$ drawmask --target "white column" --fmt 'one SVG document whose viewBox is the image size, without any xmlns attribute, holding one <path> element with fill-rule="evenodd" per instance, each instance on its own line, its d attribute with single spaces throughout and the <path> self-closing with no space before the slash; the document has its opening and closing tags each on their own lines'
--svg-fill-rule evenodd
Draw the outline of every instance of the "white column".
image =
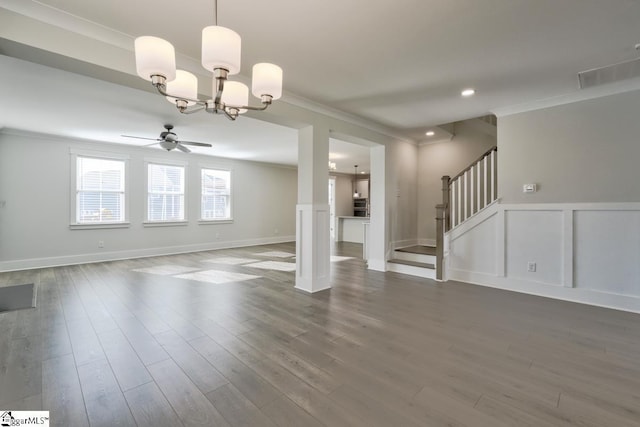
<svg viewBox="0 0 640 427">
<path fill-rule="evenodd" d="M 371 194 L 369 248 L 367 264 L 369 269 L 379 271 L 386 271 L 388 232 L 387 220 L 386 181 L 385 154 L 385 146 L 375 146 L 370 149 L 371 175 L 370 176 Z"/>
<path fill-rule="evenodd" d="M 328 191 L 328 178 L 329 130 L 316 126 L 309 126 L 299 130 L 298 137 L 298 203 L 296 207 L 296 288 L 311 293 L 316 292 L 330 288 L 330 241 Z"/>
</svg>

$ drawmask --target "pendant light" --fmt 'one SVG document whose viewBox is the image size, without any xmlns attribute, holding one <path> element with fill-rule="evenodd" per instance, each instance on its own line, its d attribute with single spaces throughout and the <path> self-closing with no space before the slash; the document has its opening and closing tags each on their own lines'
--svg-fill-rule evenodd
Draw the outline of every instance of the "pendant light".
<svg viewBox="0 0 640 427">
<path fill-rule="evenodd" d="M 360 198 L 360 194 L 357 189 L 357 171 L 358 165 L 354 165 L 355 170 L 354 175 L 354 189 L 353 198 Z"/>
</svg>

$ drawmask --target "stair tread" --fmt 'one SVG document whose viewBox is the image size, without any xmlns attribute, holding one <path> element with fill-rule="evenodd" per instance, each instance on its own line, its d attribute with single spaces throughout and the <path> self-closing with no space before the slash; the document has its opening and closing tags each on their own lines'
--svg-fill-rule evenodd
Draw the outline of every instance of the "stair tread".
<svg viewBox="0 0 640 427">
<path fill-rule="evenodd" d="M 397 252 L 401 252 L 418 254 L 427 255 L 431 255 L 435 256 L 436 254 L 436 248 L 432 246 L 421 245 L 417 245 L 413 246 L 396 249 Z"/>
<path fill-rule="evenodd" d="M 407 265 L 411 266 L 424 268 L 431 269 L 435 269 L 435 265 L 428 263 L 423 263 L 414 261 L 410 261 L 399 259 L 390 259 L 388 262 L 399 264 Z"/>
</svg>

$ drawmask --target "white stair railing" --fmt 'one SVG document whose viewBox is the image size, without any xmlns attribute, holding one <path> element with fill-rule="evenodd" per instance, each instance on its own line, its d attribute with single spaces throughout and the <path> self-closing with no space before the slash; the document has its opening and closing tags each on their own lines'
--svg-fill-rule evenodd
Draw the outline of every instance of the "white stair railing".
<svg viewBox="0 0 640 427">
<path fill-rule="evenodd" d="M 443 200 L 442 204 L 436 206 L 437 212 L 436 220 L 437 224 L 436 235 L 436 276 L 437 280 L 442 280 L 442 263 L 444 256 L 444 233 L 456 227 L 473 215 L 495 201 L 497 197 L 497 147 L 493 147 L 453 178 L 442 176 L 442 184 Z"/>
<path fill-rule="evenodd" d="M 445 231 L 452 229 L 497 199 L 497 147 L 493 147 L 482 155 L 474 162 L 453 178 L 443 177 L 443 205 L 445 205 L 445 217 L 448 217 L 448 221 L 445 225 Z"/>
</svg>

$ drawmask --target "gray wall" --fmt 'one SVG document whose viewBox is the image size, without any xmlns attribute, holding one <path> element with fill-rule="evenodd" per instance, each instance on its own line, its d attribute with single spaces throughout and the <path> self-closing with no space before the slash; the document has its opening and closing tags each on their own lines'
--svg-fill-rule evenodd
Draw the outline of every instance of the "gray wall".
<svg viewBox="0 0 640 427">
<path fill-rule="evenodd" d="M 498 129 L 498 195 L 506 203 L 577 202 L 640 202 L 640 119 L 640 91 L 635 91 L 517 114 L 500 118 Z M 532 194 L 522 194 L 522 184 L 537 183 L 539 192 Z"/>
<path fill-rule="evenodd" d="M 134 256 L 164 248 L 166 252 L 203 249 L 212 246 L 221 247 L 281 240 L 295 240 L 295 210 L 297 190 L 297 169 L 255 162 L 241 161 L 128 146 L 93 142 L 64 140 L 56 137 L 39 135 L 0 133 L 0 201 L 5 201 L 5 206 L 0 208 L 0 270 L 14 260 L 40 260 L 40 265 L 60 263 L 60 259 L 66 257 L 72 262 L 78 255 L 84 260 L 98 259 Z M 70 230 L 70 152 L 71 148 L 125 154 L 129 155 L 130 221 L 130 228 L 78 230 Z M 187 160 L 187 198 L 186 202 L 188 226 L 144 227 L 145 172 L 144 158 Z M 232 169 L 233 223 L 209 225 L 198 224 L 199 212 L 199 165 L 212 165 Z M 96 248 L 99 240 L 106 242 L 103 249 Z"/>
<path fill-rule="evenodd" d="M 483 123 L 475 125 L 469 122 L 459 122 L 454 125 L 454 138 L 449 141 L 419 146 L 418 159 L 419 164 L 418 177 L 419 188 L 418 193 L 418 236 L 420 240 L 436 240 L 435 225 L 436 205 L 442 203 L 441 176 L 448 175 L 452 177 L 460 172 L 472 162 L 489 149 L 496 145 L 496 137 L 480 130 L 485 127 Z"/>
<path fill-rule="evenodd" d="M 336 217 L 343 216 L 353 216 L 353 175 L 335 174 L 331 174 L 336 179 L 336 188 L 335 213 Z"/>
<path fill-rule="evenodd" d="M 391 228 L 390 245 L 395 248 L 416 243 L 417 227 L 417 204 L 418 186 L 417 181 L 418 165 L 417 146 L 405 142 L 401 142 L 394 145 L 392 150 L 387 150 L 387 164 L 389 168 L 386 179 L 388 204 L 388 220 Z M 370 206 L 379 203 L 372 194 Z"/>
</svg>

